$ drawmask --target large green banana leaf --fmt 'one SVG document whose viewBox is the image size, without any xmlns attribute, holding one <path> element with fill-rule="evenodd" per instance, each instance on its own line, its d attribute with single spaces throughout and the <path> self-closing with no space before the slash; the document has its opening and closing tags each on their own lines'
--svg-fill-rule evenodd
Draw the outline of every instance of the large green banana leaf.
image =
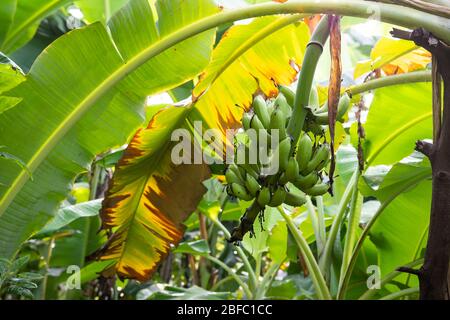
<svg viewBox="0 0 450 320">
<path fill-rule="evenodd" d="M 236 127 L 243 112 L 242 108 L 236 108 L 235 104 L 246 106 L 250 104 L 254 92 L 261 89 L 269 95 L 276 94 L 276 83 L 289 84 L 295 77 L 296 72 L 291 63 L 300 64 L 309 38 L 308 27 L 302 23 L 292 24 L 301 17 L 273 17 L 259 18 L 247 25 L 237 25 L 229 29 L 214 51 L 212 61 L 205 71 L 194 93 L 195 105 L 187 108 L 172 107 L 162 111 L 155 116 L 147 129 L 138 131 L 128 147 L 117 167 L 112 184 L 103 204 L 102 214 L 103 228 L 112 230 L 114 234 L 99 253 L 99 259 L 113 261 L 114 265 L 106 271 L 115 271 L 122 277 L 147 280 L 155 270 L 158 264 L 180 240 L 184 231 L 183 221 L 193 212 L 205 190 L 201 183 L 210 175 L 206 165 L 187 165 L 175 166 L 170 162 L 173 143 L 170 138 L 173 130 L 186 127 L 186 118 L 191 122 L 198 119 L 203 120 L 204 126 L 223 130 Z"/>
<path fill-rule="evenodd" d="M 387 165 L 395 163 L 399 161 L 413 152 L 416 140 L 423 139 L 432 138 L 432 128 L 431 85 L 426 83 L 418 83 L 416 84 L 400 85 L 378 89 L 375 93 L 374 99 L 365 125 L 366 139 L 364 143 L 365 155 L 370 165 L 384 164 Z"/>
<path fill-rule="evenodd" d="M 0 256 L 10 257 L 17 251 L 21 243 L 37 231 L 51 218 L 59 204 L 66 197 L 74 177 L 87 170 L 94 155 L 125 143 L 131 134 L 144 120 L 143 108 L 146 95 L 174 87 L 196 76 L 208 64 L 216 31 L 211 30 L 181 43 L 140 65 L 134 62 L 144 50 L 155 47 L 161 39 L 200 18 L 217 12 L 218 8 L 211 0 L 182 0 L 156 1 L 156 17 L 147 0 L 133 0 L 110 20 L 110 35 L 101 23 L 96 23 L 69 33 L 57 40 L 40 55 L 24 82 L 7 95 L 23 98 L 22 103 L 0 115 L 0 145 L 5 145 L 11 153 L 23 160 L 31 172 L 32 176 L 10 163 L 0 159 L 0 250 Z M 123 80 L 112 88 L 110 83 L 117 83 L 118 78 Z M 133 63 L 139 67 L 130 68 Z"/>
<path fill-rule="evenodd" d="M 41 20 L 57 9 L 73 1 L 71 0 L 2 0 L 2 4 L 0 4 L 0 50 L 6 53 L 10 53 L 18 49 L 32 39 L 38 27 Z"/>
</svg>

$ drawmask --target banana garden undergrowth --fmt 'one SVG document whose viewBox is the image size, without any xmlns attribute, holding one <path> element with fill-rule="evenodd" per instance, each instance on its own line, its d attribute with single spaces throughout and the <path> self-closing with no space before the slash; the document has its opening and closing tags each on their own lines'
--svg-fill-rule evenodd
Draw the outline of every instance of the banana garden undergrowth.
<svg viewBox="0 0 450 320">
<path fill-rule="evenodd" d="M 449 111 L 450 4 L 447 0 L 421 1 L 259 1 L 171 0 L 54 0 L 50 1 L 6 0 L 0 6 L 0 299 L 449 299 L 450 222 L 448 149 Z"/>
</svg>

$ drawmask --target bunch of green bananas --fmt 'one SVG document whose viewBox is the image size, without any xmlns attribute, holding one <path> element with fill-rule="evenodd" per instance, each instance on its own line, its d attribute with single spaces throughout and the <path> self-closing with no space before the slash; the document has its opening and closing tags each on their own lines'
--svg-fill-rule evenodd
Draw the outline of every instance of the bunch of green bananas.
<svg viewBox="0 0 450 320">
<path fill-rule="evenodd" d="M 228 166 L 225 173 L 227 182 L 227 191 L 230 195 L 246 201 L 256 200 L 261 210 L 267 206 L 276 207 L 284 203 L 293 206 L 302 206 L 306 201 L 306 195 L 317 196 L 328 192 L 329 186 L 323 182 L 321 172 L 328 163 L 330 156 L 330 150 L 327 144 L 316 145 L 308 134 L 304 131 L 296 146 L 292 146 L 292 139 L 285 131 L 292 112 L 293 94 L 289 89 L 283 88 L 280 93 L 275 99 L 264 100 L 261 95 L 254 98 L 251 110 L 243 115 L 242 123 L 244 132 L 241 136 L 241 142 L 236 148 L 236 154 L 238 149 L 243 150 L 247 160 L 251 155 L 256 156 L 250 147 L 255 144 L 259 146 L 261 142 L 268 143 L 269 155 L 268 162 L 264 162 L 257 151 L 255 163 L 243 163 L 236 162 Z M 278 160 L 278 172 L 267 174 L 263 168 L 270 167 L 276 156 Z M 258 132 L 256 141 L 249 138 L 250 134 L 248 133 L 251 128 Z M 273 135 L 274 129 L 278 129 L 278 140 L 274 146 Z M 294 193 L 292 185 L 298 189 Z"/>
</svg>

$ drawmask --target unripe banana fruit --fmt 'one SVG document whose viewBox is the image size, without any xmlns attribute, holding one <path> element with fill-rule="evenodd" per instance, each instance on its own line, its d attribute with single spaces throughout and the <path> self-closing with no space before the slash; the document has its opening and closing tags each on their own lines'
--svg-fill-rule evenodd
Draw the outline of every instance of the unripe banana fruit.
<svg viewBox="0 0 450 320">
<path fill-rule="evenodd" d="M 269 126 L 271 130 L 278 130 L 279 138 L 280 141 L 286 138 L 286 116 L 284 112 L 279 108 L 275 108 L 271 115 L 270 124 Z"/>
<path fill-rule="evenodd" d="M 328 185 L 324 183 L 321 183 L 317 184 L 311 188 L 305 191 L 308 195 L 315 196 L 319 196 L 325 194 L 329 189 L 329 185 Z"/>
<path fill-rule="evenodd" d="M 314 154 L 313 158 L 310 160 L 305 170 L 304 169 L 304 173 L 309 173 L 313 171 L 314 170 L 318 171 L 322 169 L 325 166 L 329 159 L 330 155 L 330 149 L 328 145 L 329 144 L 323 144 L 318 147 L 318 148 Z"/>
<path fill-rule="evenodd" d="M 301 193 L 302 194 L 295 194 L 291 192 L 287 192 L 286 195 L 284 202 L 285 203 L 288 205 L 295 207 L 297 207 L 303 205 L 305 202 L 306 204 L 306 198 L 305 194 Z"/>
<path fill-rule="evenodd" d="M 243 180 L 238 176 L 229 168 L 226 171 L 225 175 L 226 177 L 227 183 L 230 184 L 234 183 L 243 184 Z"/>
<path fill-rule="evenodd" d="M 233 163 L 233 164 L 230 165 L 227 170 L 228 172 L 228 170 L 234 173 L 234 175 L 236 175 L 242 183 L 240 184 L 243 184 L 244 179 L 245 175 L 242 175 L 237 165 Z"/>
<path fill-rule="evenodd" d="M 276 150 L 274 152 L 273 157 L 278 157 L 279 169 L 283 173 L 287 168 L 289 162 L 291 146 L 291 139 L 287 136 L 284 140 L 280 141 L 278 146 Z"/>
<path fill-rule="evenodd" d="M 249 113 L 244 113 L 243 115 L 242 122 L 244 130 L 248 130 L 250 128 L 251 116 Z"/>
<path fill-rule="evenodd" d="M 252 118 L 250 123 L 250 127 L 255 130 L 256 130 L 257 133 L 259 133 L 259 130 L 266 130 L 266 129 L 259 118 L 255 113 Z"/>
<path fill-rule="evenodd" d="M 297 161 L 294 157 L 290 157 L 285 173 L 287 181 L 293 182 L 299 178 L 299 165 Z"/>
<path fill-rule="evenodd" d="M 231 191 L 234 195 L 240 199 L 245 201 L 249 201 L 253 199 L 252 195 L 249 194 L 245 187 L 241 185 L 236 183 L 232 183 L 231 186 Z"/>
<path fill-rule="evenodd" d="M 299 166 L 299 171 L 301 172 L 305 170 L 308 164 L 311 159 L 313 148 L 313 143 L 311 139 L 308 135 L 309 134 L 304 133 L 300 139 L 298 145 L 296 156 L 297 161 Z"/>
<path fill-rule="evenodd" d="M 286 189 L 285 191 L 284 187 L 278 187 L 275 191 L 271 196 L 271 200 L 270 200 L 268 205 L 271 207 L 276 207 L 280 206 L 284 202 L 286 195 Z"/>
<path fill-rule="evenodd" d="M 313 196 L 325 194 L 330 187 L 323 183 L 320 172 L 330 159 L 330 148 L 326 143 L 316 147 L 311 137 L 314 133 L 309 128 L 318 128 L 319 134 L 323 134 L 321 125 L 316 121 L 315 117 L 308 117 L 305 126 L 305 131 L 301 135 L 297 145 L 292 145 L 292 138 L 287 134 L 286 129 L 295 99 L 295 94 L 289 88 L 280 86 L 280 92 L 276 99 L 265 99 L 259 95 L 255 97 L 252 103 L 253 111 L 244 113 L 242 119 L 242 125 L 245 132 L 238 135 L 235 150 L 238 161 L 228 166 L 225 174 L 227 182 L 226 191 L 229 195 L 245 201 L 256 200 L 252 206 L 262 212 L 266 206 L 277 207 L 284 203 L 293 206 L 302 206 L 306 201 L 306 194 Z M 351 100 L 347 95 L 343 95 L 339 103 L 339 116 L 343 116 L 348 109 Z M 318 96 L 316 90 L 312 90 L 310 97 L 310 104 L 314 113 L 318 107 Z M 301 191 L 293 193 L 286 188 L 287 183 L 292 183 Z M 272 138 L 277 139 L 275 135 L 270 135 L 269 131 L 277 129 L 279 134 L 278 140 L 271 142 Z M 253 210 L 253 221 L 257 215 Z M 254 135 L 251 129 L 256 130 L 256 135 Z M 265 171 L 266 167 L 273 171 Z"/>
<path fill-rule="evenodd" d="M 347 112 L 351 104 L 351 99 L 347 93 L 344 93 L 341 97 L 338 104 L 336 119 L 337 121 L 341 121 L 344 116 Z M 317 124 L 325 125 L 328 124 L 328 105 L 326 102 L 325 105 L 314 113 L 314 118 Z"/>
<path fill-rule="evenodd" d="M 283 113 L 285 115 L 286 119 L 290 117 L 292 112 L 291 106 L 289 104 L 285 96 L 281 93 L 277 96 L 277 97 L 275 101 L 275 109 L 279 108 Z"/>
<path fill-rule="evenodd" d="M 247 173 L 245 184 L 246 189 L 248 190 L 253 197 L 256 197 L 257 193 L 259 192 L 261 187 L 260 186 L 257 180 L 251 175 Z"/>
<path fill-rule="evenodd" d="M 305 176 L 299 176 L 293 183 L 296 187 L 303 191 L 307 190 L 312 187 L 318 182 L 319 178 L 318 174 L 314 171 L 312 171 L 312 172 Z"/>
<path fill-rule="evenodd" d="M 263 187 L 259 193 L 258 196 L 257 201 L 259 205 L 263 208 L 267 205 L 268 205 L 271 199 L 271 195 L 270 190 L 268 187 Z"/>
<path fill-rule="evenodd" d="M 262 124 L 265 128 L 269 128 L 270 120 L 270 116 L 268 112 L 266 103 L 262 97 L 258 95 L 254 99 L 253 104 L 253 108 L 255 113 L 258 117 Z"/>
<path fill-rule="evenodd" d="M 285 86 L 281 85 L 280 84 L 279 89 L 280 93 L 284 96 L 288 104 L 292 107 L 294 106 L 295 97 L 295 93 L 289 88 Z"/>
</svg>

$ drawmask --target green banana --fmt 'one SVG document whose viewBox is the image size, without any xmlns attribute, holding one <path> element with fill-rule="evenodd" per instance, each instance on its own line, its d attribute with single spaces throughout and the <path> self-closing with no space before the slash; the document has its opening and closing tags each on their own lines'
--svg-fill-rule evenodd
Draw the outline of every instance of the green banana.
<svg viewBox="0 0 450 320">
<path fill-rule="evenodd" d="M 238 166 L 242 173 L 242 170 L 246 173 L 242 176 L 246 177 L 247 174 L 250 174 L 253 178 L 258 179 L 259 177 L 259 176 L 258 172 L 253 169 L 252 167 L 253 166 L 246 163 L 242 164 L 238 164 Z M 243 180 L 245 180 L 244 178 Z"/>
<path fill-rule="evenodd" d="M 258 182 L 252 175 L 247 173 L 245 184 L 246 189 L 248 190 L 253 197 L 255 197 L 260 189 L 261 188 Z"/>
<path fill-rule="evenodd" d="M 245 175 L 242 175 L 242 174 L 238 167 L 235 163 L 231 164 L 230 164 L 227 170 L 227 171 L 229 170 L 233 172 L 240 180 L 241 181 L 243 182 L 244 180 Z"/>
<path fill-rule="evenodd" d="M 293 182 L 296 187 L 303 191 L 308 189 L 312 187 L 318 182 L 319 178 L 318 174 L 314 171 L 312 171 L 312 172 L 305 176 L 301 176 Z"/>
<path fill-rule="evenodd" d="M 347 93 L 344 93 L 341 97 L 339 101 L 338 106 L 336 118 L 337 121 L 341 121 L 344 116 L 347 112 L 351 104 L 351 99 Z M 316 123 L 321 124 L 323 125 L 328 124 L 328 106 L 326 102 L 325 105 L 314 113 L 314 118 Z"/>
<path fill-rule="evenodd" d="M 287 181 L 293 182 L 299 178 L 299 165 L 297 161 L 294 157 L 290 157 L 285 173 Z"/>
<path fill-rule="evenodd" d="M 284 202 L 286 204 L 294 207 L 298 207 L 306 203 L 306 197 L 304 193 L 302 191 L 301 194 L 294 194 L 290 192 L 287 192 L 286 195 Z"/>
<path fill-rule="evenodd" d="M 243 181 L 245 181 L 246 171 L 246 169 L 240 165 L 238 165 L 238 170 Z"/>
<path fill-rule="evenodd" d="M 330 156 L 330 149 L 328 145 L 329 144 L 323 144 L 318 147 L 318 148 L 309 162 L 306 168 L 303 172 L 305 173 L 309 173 L 314 170 L 318 171 L 324 167 L 328 161 Z"/>
<path fill-rule="evenodd" d="M 270 144 L 270 135 L 268 131 L 264 126 L 259 118 L 255 113 L 252 118 L 250 123 L 250 127 L 255 130 L 257 141 L 265 141 Z"/>
<path fill-rule="evenodd" d="M 237 183 L 232 183 L 231 186 L 231 192 L 238 198 L 245 201 L 249 201 L 253 199 L 253 195 L 249 194 L 245 187 Z"/>
<path fill-rule="evenodd" d="M 286 138 L 286 116 L 284 112 L 279 108 L 275 108 L 271 115 L 271 118 L 269 127 L 273 130 L 278 129 L 279 137 L 280 141 Z"/>
<path fill-rule="evenodd" d="M 269 128 L 270 122 L 270 116 L 268 112 L 266 103 L 264 99 L 260 96 L 259 95 L 254 98 L 253 103 L 253 108 L 255 113 L 258 117 L 261 122 L 266 129 Z"/>
<path fill-rule="evenodd" d="M 337 120 L 341 120 L 341 119 L 347 112 L 351 104 L 351 99 L 347 92 L 346 91 L 341 97 L 339 101 L 338 108 L 337 116 Z"/>
<path fill-rule="evenodd" d="M 264 126 L 259 118 L 255 113 L 252 117 L 250 124 L 250 127 L 255 130 L 256 130 L 257 133 L 259 133 L 259 130 L 267 130 Z"/>
<path fill-rule="evenodd" d="M 297 161 L 299 166 L 299 171 L 301 172 L 306 169 L 306 168 L 308 164 L 311 159 L 313 147 L 313 143 L 311 139 L 308 134 L 304 133 L 300 139 L 298 145 L 296 156 Z"/>
<path fill-rule="evenodd" d="M 283 94 L 288 104 L 292 107 L 294 106 L 295 96 L 295 94 L 289 87 L 281 85 L 279 87 L 279 91 Z"/>
<path fill-rule="evenodd" d="M 277 108 L 281 109 L 284 114 L 286 119 L 290 117 L 292 112 L 292 109 L 287 100 L 285 96 L 281 93 L 280 93 L 275 100 L 275 109 Z"/>
<path fill-rule="evenodd" d="M 278 187 L 272 195 L 268 205 L 271 207 L 277 207 L 281 205 L 284 201 L 286 196 L 286 190 L 283 188 L 285 187 Z"/>
<path fill-rule="evenodd" d="M 283 173 L 282 173 L 279 179 L 279 183 L 283 185 L 284 185 L 290 181 L 287 177 L 285 172 Z"/>
<path fill-rule="evenodd" d="M 324 183 L 320 183 L 318 184 L 317 184 L 311 188 L 305 191 L 306 194 L 313 196 L 319 196 L 325 194 L 329 189 L 329 185 Z"/>
<path fill-rule="evenodd" d="M 291 143 L 291 139 L 287 136 L 285 139 L 279 142 L 279 144 L 272 157 L 274 157 L 278 156 L 279 170 L 279 172 L 284 172 L 287 168 L 289 161 L 290 157 Z"/>
<path fill-rule="evenodd" d="M 225 175 L 226 177 L 227 183 L 230 184 L 234 183 L 243 184 L 244 181 L 238 176 L 237 176 L 235 172 L 229 168 L 226 171 Z"/>
<path fill-rule="evenodd" d="M 259 193 L 257 199 L 258 204 L 263 208 L 267 205 L 268 205 L 271 199 L 271 195 L 270 191 L 268 187 L 263 187 Z"/>
<path fill-rule="evenodd" d="M 244 113 L 243 115 L 242 122 L 244 130 L 248 130 L 250 127 L 251 118 L 252 116 L 248 113 Z"/>
</svg>

